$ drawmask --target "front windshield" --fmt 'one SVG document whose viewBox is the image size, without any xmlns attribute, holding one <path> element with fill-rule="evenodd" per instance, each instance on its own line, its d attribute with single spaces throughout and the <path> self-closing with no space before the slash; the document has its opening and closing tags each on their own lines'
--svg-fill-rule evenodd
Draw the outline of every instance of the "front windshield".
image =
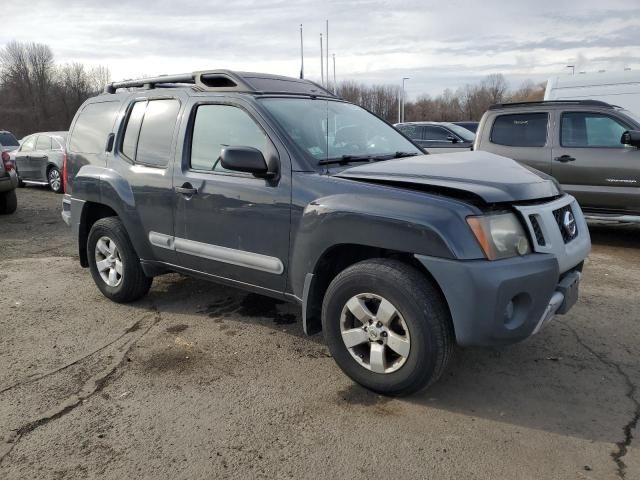
<svg viewBox="0 0 640 480">
<path fill-rule="evenodd" d="M 423 153 L 396 130 L 372 114 L 355 105 L 341 102 L 316 99 L 286 98 L 266 98 L 261 100 L 267 109 L 295 143 L 313 159 L 319 162 L 336 159 L 346 159 L 361 157 L 370 157 L 419 154 Z"/>
<path fill-rule="evenodd" d="M 640 124 L 640 115 L 638 115 L 634 112 L 624 109 L 620 109 L 619 111 L 632 119 L 636 122 Z"/>
<path fill-rule="evenodd" d="M 452 123 L 447 125 L 449 129 L 460 137 L 466 142 L 474 142 L 475 134 L 467 129 L 458 125 Z"/>
</svg>

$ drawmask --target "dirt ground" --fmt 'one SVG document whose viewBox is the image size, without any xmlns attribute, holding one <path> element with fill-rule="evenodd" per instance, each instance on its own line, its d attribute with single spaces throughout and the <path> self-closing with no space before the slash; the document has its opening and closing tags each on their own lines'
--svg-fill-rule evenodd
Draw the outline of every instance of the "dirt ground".
<svg viewBox="0 0 640 480">
<path fill-rule="evenodd" d="M 98 292 L 88 272 L 79 266 L 69 231 L 60 218 L 60 196 L 42 188 L 19 189 L 19 210 L 15 215 L 0 217 L 0 479 L 106 478 L 111 479 L 275 478 L 584 479 L 640 479 L 640 227 L 592 227 L 593 250 L 585 270 L 580 302 L 567 316 L 558 317 L 531 340 L 501 350 L 459 350 L 445 378 L 429 390 L 407 398 L 393 399 L 375 395 L 353 384 L 335 365 L 320 336 L 304 337 L 298 307 L 176 274 L 157 278 L 148 297 L 132 305 L 114 305 Z"/>
</svg>

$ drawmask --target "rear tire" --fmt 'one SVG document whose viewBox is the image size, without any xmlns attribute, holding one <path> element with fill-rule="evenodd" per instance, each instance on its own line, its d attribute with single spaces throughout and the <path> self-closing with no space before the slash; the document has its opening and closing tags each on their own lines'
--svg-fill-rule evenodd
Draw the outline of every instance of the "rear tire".
<svg viewBox="0 0 640 480">
<path fill-rule="evenodd" d="M 439 290 L 421 271 L 401 261 L 389 259 L 375 259 L 354 264 L 337 275 L 328 288 L 324 299 L 322 311 L 322 322 L 325 339 L 332 354 L 338 365 L 351 379 L 365 387 L 378 393 L 388 395 L 406 395 L 424 388 L 438 380 L 446 368 L 454 347 L 453 330 L 447 305 Z"/>
<path fill-rule="evenodd" d="M 99 220 L 94 223 L 89 234 L 87 245 L 87 256 L 91 273 L 95 283 L 103 295 L 115 302 L 124 303 L 135 301 L 146 295 L 154 278 L 147 277 L 141 267 L 139 258 L 132 245 L 124 226 L 118 217 L 107 217 Z"/>
<path fill-rule="evenodd" d="M 47 179 L 50 187 L 53 192 L 58 193 L 62 193 L 63 189 L 62 177 L 60 171 L 57 167 L 50 167 L 47 173 Z"/>
<path fill-rule="evenodd" d="M 17 208 L 17 195 L 15 189 L 6 192 L 0 193 L 0 214 L 11 214 L 15 212 Z"/>
</svg>

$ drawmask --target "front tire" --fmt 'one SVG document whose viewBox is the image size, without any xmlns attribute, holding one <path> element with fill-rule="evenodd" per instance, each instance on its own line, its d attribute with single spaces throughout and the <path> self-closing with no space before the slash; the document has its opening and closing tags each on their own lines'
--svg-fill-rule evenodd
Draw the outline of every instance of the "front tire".
<svg viewBox="0 0 640 480">
<path fill-rule="evenodd" d="M 47 177 L 49 185 L 52 191 L 56 193 L 62 193 L 63 187 L 62 181 L 62 177 L 60 171 L 57 167 L 50 167 L 47 173 Z"/>
<path fill-rule="evenodd" d="M 401 261 L 389 259 L 377 259 L 360 262 L 349 267 L 336 276 L 329 286 L 324 299 L 322 311 L 322 321 L 325 338 L 332 355 L 341 369 L 354 381 L 375 392 L 387 395 L 406 395 L 426 387 L 439 379 L 448 364 L 453 348 L 453 331 L 447 305 L 437 287 L 419 270 Z"/>
<path fill-rule="evenodd" d="M 115 302 L 124 303 L 135 301 L 146 295 L 152 283 L 152 278 L 146 276 L 140 264 L 139 258 L 134 250 L 124 226 L 118 217 L 107 217 L 99 220 L 94 223 L 89 234 L 87 245 L 87 256 L 91 273 L 95 283 L 103 295 Z"/>
<path fill-rule="evenodd" d="M 0 193 L 0 214 L 11 214 L 15 212 L 17 208 L 17 195 L 15 189 L 6 192 Z"/>
</svg>

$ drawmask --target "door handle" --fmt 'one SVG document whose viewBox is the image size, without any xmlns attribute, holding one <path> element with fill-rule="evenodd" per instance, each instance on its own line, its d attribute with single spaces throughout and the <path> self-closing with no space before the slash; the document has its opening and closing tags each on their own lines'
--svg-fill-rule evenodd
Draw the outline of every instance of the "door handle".
<svg viewBox="0 0 640 480">
<path fill-rule="evenodd" d="M 564 155 L 560 156 L 553 159 L 559 162 L 564 163 L 565 163 L 577 160 L 575 158 L 569 155 Z"/>
<path fill-rule="evenodd" d="M 180 187 L 175 187 L 174 190 L 178 193 L 187 196 L 191 196 L 197 193 L 197 188 L 193 187 L 190 183 L 185 183 Z"/>
</svg>

